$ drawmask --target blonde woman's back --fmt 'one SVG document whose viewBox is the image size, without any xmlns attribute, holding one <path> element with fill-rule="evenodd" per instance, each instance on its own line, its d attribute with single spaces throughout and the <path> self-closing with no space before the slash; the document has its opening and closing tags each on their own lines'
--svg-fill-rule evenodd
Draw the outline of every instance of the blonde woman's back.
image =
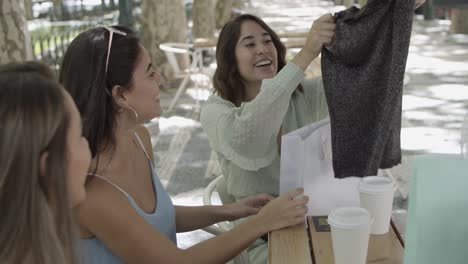
<svg viewBox="0 0 468 264">
<path fill-rule="evenodd" d="M 66 173 L 66 134 L 69 118 L 64 105 L 63 88 L 53 80 L 49 67 L 33 62 L 3 65 L 0 66 L 0 118 L 2 125 L 0 132 L 0 209 L 2 215 L 0 219 L 0 263 L 32 263 L 36 264 L 73 263 L 73 229 L 68 204 Z"/>
</svg>

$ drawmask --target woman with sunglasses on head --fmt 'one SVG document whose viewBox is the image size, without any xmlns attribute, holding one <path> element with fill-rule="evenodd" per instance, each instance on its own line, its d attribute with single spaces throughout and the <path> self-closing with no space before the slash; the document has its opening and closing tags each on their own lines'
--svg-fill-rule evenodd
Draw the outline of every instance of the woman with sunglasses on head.
<svg viewBox="0 0 468 264">
<path fill-rule="evenodd" d="M 69 94 L 55 81 L 49 67 L 34 61 L 25 63 L 14 63 L 0 66 L 0 118 L 2 126 L 0 130 L 0 228 L 0 263 L 20 263 L 41 264 L 76 263 L 74 249 L 74 229 L 70 210 L 83 200 L 85 196 L 84 184 L 90 163 L 90 154 L 87 142 L 81 135 L 81 120 L 77 109 Z"/>
<path fill-rule="evenodd" d="M 272 230 L 302 222 L 306 211 L 307 197 L 298 198 L 302 190 L 294 190 L 272 201 L 272 197 L 265 194 L 258 195 L 241 200 L 236 203 L 222 206 L 202 206 L 194 207 L 174 206 L 156 174 L 153 162 L 153 153 L 150 136 L 142 123 L 160 115 L 159 89 L 160 75 L 152 66 L 148 53 L 131 30 L 124 27 L 117 26 L 95 28 L 82 33 L 72 41 L 65 55 L 59 79 L 72 95 L 82 115 L 84 134 L 89 141 L 93 159 L 87 184 L 87 199 L 76 208 L 77 221 L 80 227 L 81 247 L 85 263 L 224 263 L 233 258 L 259 237 Z M 205 227 L 220 221 L 237 219 L 253 214 L 257 214 L 235 229 L 184 250 L 177 248 L 176 232 L 185 232 Z"/>
</svg>

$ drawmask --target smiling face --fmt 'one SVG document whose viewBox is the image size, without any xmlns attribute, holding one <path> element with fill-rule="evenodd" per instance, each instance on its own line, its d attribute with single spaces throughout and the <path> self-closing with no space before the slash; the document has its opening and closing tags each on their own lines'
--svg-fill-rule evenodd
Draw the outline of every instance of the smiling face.
<svg viewBox="0 0 468 264">
<path fill-rule="evenodd" d="M 161 81 L 161 75 L 154 69 L 150 59 L 150 57 L 146 49 L 141 46 L 140 57 L 133 74 L 132 79 L 132 87 L 126 93 L 129 104 L 138 114 L 139 122 L 143 122 L 160 116 L 161 112 L 160 99 L 160 92 L 159 85 Z"/>
<path fill-rule="evenodd" d="M 275 76 L 278 68 L 277 51 L 270 35 L 270 34 L 257 23 L 251 20 L 247 20 L 242 23 L 241 28 L 240 37 L 236 45 L 235 51 L 239 72 L 248 87 L 254 85 L 261 85 L 261 81 Z"/>
</svg>

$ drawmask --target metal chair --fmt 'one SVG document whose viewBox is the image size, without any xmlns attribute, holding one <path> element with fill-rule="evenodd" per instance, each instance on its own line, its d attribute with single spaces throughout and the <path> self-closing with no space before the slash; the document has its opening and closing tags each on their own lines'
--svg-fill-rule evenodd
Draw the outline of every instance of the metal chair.
<svg viewBox="0 0 468 264">
<path fill-rule="evenodd" d="M 215 190 L 217 191 L 220 197 L 222 203 L 234 202 L 234 197 L 233 197 L 227 193 L 226 184 L 224 176 L 220 175 L 208 184 L 204 191 L 203 197 L 203 201 L 204 205 L 212 205 L 211 199 L 212 195 Z M 203 229 L 204 230 L 212 234 L 217 235 L 221 234 L 230 230 L 234 227 L 233 223 L 227 222 L 221 222 L 216 224 L 215 224 Z M 231 261 L 235 264 L 250 264 L 249 256 L 247 250 L 245 250 L 242 252 Z"/>
<path fill-rule="evenodd" d="M 184 78 L 179 86 L 175 95 L 168 107 L 167 112 L 171 111 L 175 105 L 177 101 L 185 90 L 189 81 L 194 74 L 200 73 L 203 66 L 202 61 L 202 50 L 194 48 L 194 45 L 189 43 L 173 43 L 170 42 L 166 43 L 159 44 L 159 48 L 164 51 L 168 61 L 172 68 L 174 72 L 174 76 L 177 78 Z M 185 54 L 192 59 L 188 69 L 181 69 L 178 63 L 176 58 L 176 54 Z M 194 82 L 196 88 L 198 89 L 198 83 Z M 198 105 L 198 99 L 197 102 Z"/>
</svg>

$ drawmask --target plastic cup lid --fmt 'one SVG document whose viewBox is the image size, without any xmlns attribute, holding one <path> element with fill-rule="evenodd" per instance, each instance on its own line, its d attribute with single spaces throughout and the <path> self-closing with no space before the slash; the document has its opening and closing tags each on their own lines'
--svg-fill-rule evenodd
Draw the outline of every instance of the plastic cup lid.
<svg viewBox="0 0 468 264">
<path fill-rule="evenodd" d="M 359 184 L 359 190 L 360 192 L 369 193 L 371 194 L 385 192 L 393 190 L 394 192 L 395 188 L 395 184 L 392 178 L 381 176 L 370 176 L 362 178 Z"/>
<path fill-rule="evenodd" d="M 328 223 L 332 226 L 337 228 L 348 229 L 353 229 L 358 228 L 362 226 L 370 225 L 371 221 L 371 217 L 369 212 L 365 208 L 357 207 L 341 207 L 332 211 L 328 217 Z"/>
</svg>

